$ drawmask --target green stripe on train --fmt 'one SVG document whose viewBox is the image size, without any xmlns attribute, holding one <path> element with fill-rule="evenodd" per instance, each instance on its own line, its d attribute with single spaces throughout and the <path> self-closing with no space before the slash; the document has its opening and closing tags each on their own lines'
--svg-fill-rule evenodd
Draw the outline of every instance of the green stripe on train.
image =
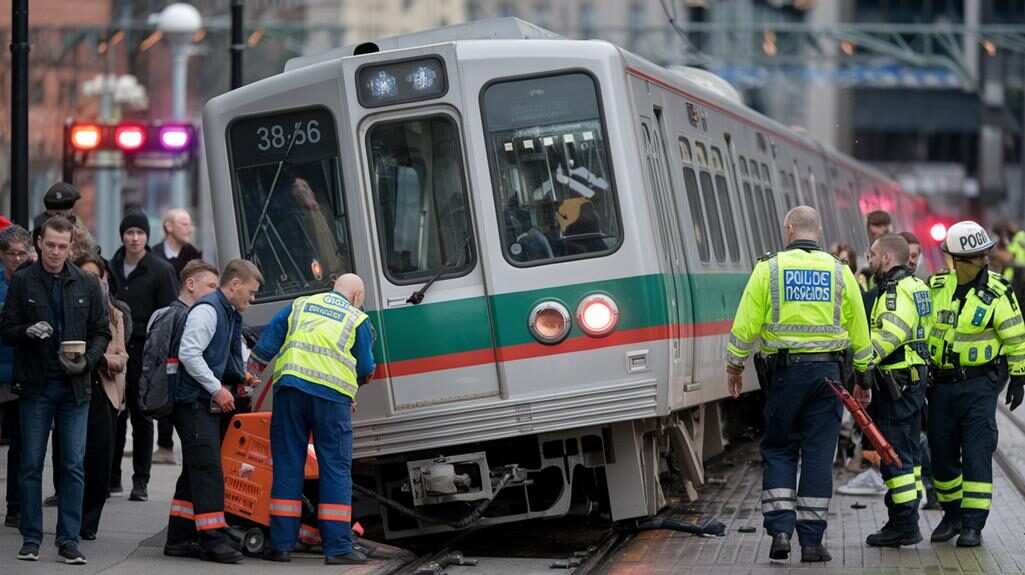
<svg viewBox="0 0 1025 575">
<path fill-rule="evenodd" d="M 620 309 L 619 331 L 666 325 L 669 321 L 663 284 L 668 278 L 660 273 L 496 295 L 488 298 L 490 309 L 485 309 L 483 297 L 404 307 L 383 312 L 387 324 L 382 327 L 382 312 L 378 310 L 368 312 L 373 325 L 382 335 L 375 344 L 375 355 L 379 363 L 398 361 L 486 349 L 492 346 L 488 313 L 496 319 L 495 346 L 504 347 L 534 342 L 527 328 L 527 315 L 537 303 L 554 299 L 564 304 L 572 315 L 583 296 L 595 293 L 606 293 L 616 301 Z M 681 324 L 705 323 L 727 320 L 733 317 L 748 275 L 735 273 L 680 274 L 676 287 L 679 302 L 683 303 Z M 689 305 L 691 284 L 698 295 L 696 307 Z M 584 335 L 574 323 L 570 338 Z M 387 354 L 382 353 L 381 340 L 388 342 Z"/>
</svg>

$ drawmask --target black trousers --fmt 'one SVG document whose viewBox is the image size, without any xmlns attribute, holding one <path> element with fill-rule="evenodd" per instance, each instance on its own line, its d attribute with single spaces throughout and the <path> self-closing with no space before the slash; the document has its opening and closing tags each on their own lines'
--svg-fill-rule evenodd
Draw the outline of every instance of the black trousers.
<svg viewBox="0 0 1025 575">
<path fill-rule="evenodd" d="M 173 424 L 170 415 L 157 420 L 157 446 L 161 448 L 173 449 L 174 442 L 173 437 Z"/>
<path fill-rule="evenodd" d="M 84 484 L 81 532 L 94 534 L 98 532 L 100 519 L 106 499 L 110 482 L 111 466 L 114 454 L 114 437 L 117 413 L 99 382 L 94 382 L 90 402 L 84 468 Z"/>
<path fill-rule="evenodd" d="M 154 437 L 154 429 L 153 420 L 145 415 L 141 409 L 138 384 L 141 375 L 143 355 L 143 343 L 134 339 L 128 345 L 129 359 L 127 363 L 126 382 L 126 397 L 127 409 L 118 416 L 110 480 L 111 486 L 121 486 L 121 461 L 124 455 L 127 433 L 127 424 L 130 416 L 133 430 L 133 488 L 147 488 L 151 471 Z"/>
<path fill-rule="evenodd" d="M 209 409 L 209 400 L 199 400 L 186 404 L 175 404 L 171 417 L 182 445 L 183 461 L 182 469 L 171 504 L 167 542 L 169 546 L 199 539 L 205 550 L 226 541 L 224 510 L 224 482 L 220 457 L 220 426 L 221 414 L 210 414 Z"/>
<path fill-rule="evenodd" d="M 20 416 L 19 400 L 6 402 L 2 405 L 3 413 L 3 435 L 10 440 L 7 461 L 7 474 L 6 495 L 7 513 L 20 513 L 20 501 L 18 480 L 21 456 Z"/>
</svg>

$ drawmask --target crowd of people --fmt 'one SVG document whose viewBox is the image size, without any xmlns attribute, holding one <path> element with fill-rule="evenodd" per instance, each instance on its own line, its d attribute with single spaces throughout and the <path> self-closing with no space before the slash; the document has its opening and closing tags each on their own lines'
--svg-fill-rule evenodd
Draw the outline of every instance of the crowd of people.
<svg viewBox="0 0 1025 575">
<path fill-rule="evenodd" d="M 751 275 L 735 317 L 726 350 L 729 390 L 735 398 L 742 392 L 744 364 L 760 342 L 755 359 L 760 384 L 766 392 L 762 504 L 765 529 L 772 538 L 770 559 L 789 558 L 793 533 L 797 531 L 803 562 L 829 561 L 832 557 L 823 542 L 832 490 L 832 466 L 842 419 L 839 386 L 853 385 L 853 398 L 872 416 L 888 445 L 880 445 L 879 472 L 868 470 L 838 491 L 872 486 L 878 480 L 888 512 L 887 522 L 865 540 L 870 547 L 899 547 L 922 542 L 918 510 L 923 499 L 944 516 L 929 538 L 934 544 L 956 539 L 958 547 L 978 547 L 993 500 L 992 457 L 997 441 L 995 414 L 998 395 L 1007 387 L 1005 402 L 1015 410 L 1025 395 L 1025 328 L 1014 285 L 1019 260 L 1025 262 L 1025 235 L 1011 225 L 997 229 L 998 242 L 977 222 L 963 221 L 950 227 L 941 246 L 949 266 L 924 282 L 915 275 L 922 250 L 919 240 L 909 232 L 893 233 L 891 217 L 885 212 L 869 212 L 865 223 L 869 238 L 868 267 L 858 270 L 855 251 L 841 244 L 828 253 L 821 249 L 822 223 L 815 209 L 801 205 L 788 213 L 783 222 L 787 247 L 760 260 Z"/>
<path fill-rule="evenodd" d="M 171 210 L 163 220 L 164 240 L 151 247 L 150 220 L 141 209 L 128 210 L 120 226 L 122 246 L 107 260 L 73 210 L 80 195 L 73 186 L 58 182 L 44 195 L 45 212 L 36 217 L 33 232 L 4 220 L 0 232 L 0 395 L 3 435 L 8 443 L 5 527 L 18 527 L 23 538 L 17 559 L 38 561 L 43 540 L 43 468 L 52 430 L 53 494 L 47 501 L 57 506 L 56 560 L 68 564 L 85 564 L 79 541 L 98 538 L 105 501 L 124 494 L 121 473 L 129 420 L 132 430 L 131 501 L 147 501 L 152 463 L 175 464 L 174 431 L 181 442 L 182 468 L 170 506 L 165 555 L 234 564 L 244 559 L 237 540 L 228 536 L 220 453 L 227 421 L 248 399 L 266 365 L 277 357 L 273 379 L 275 399 L 291 406 L 287 419 L 273 418 L 270 439 L 275 452 L 271 507 L 271 537 L 265 559 L 287 562 L 301 528 L 314 533 L 328 564 L 366 563 L 365 549 L 353 543 L 351 532 L 351 418 L 357 386 L 367 382 L 375 369 L 369 323 L 362 311 L 363 283 L 351 273 L 338 277 L 331 292 L 298 300 L 278 314 L 259 341 L 241 318 L 263 284 L 263 277 L 253 262 L 231 259 L 222 270 L 203 260 L 202 252 L 190 243 L 193 224 L 186 210 Z M 305 459 L 310 432 L 315 433 L 322 481 L 316 517 L 319 527 L 299 523 Z M 307 330 L 313 320 L 320 328 Z"/>
</svg>

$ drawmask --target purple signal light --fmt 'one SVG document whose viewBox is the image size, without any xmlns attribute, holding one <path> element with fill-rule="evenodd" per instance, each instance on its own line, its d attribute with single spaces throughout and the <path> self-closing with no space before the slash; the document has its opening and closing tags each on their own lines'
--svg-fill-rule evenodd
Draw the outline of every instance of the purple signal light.
<svg viewBox="0 0 1025 575">
<path fill-rule="evenodd" d="M 159 136 L 160 144 L 165 150 L 177 152 L 188 148 L 192 139 L 192 132 L 190 126 L 180 125 L 173 125 L 169 126 L 165 126 L 160 129 Z"/>
</svg>

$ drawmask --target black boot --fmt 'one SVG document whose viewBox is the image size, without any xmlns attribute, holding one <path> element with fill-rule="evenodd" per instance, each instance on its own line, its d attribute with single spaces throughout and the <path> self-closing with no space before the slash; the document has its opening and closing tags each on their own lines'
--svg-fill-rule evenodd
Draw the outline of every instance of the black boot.
<svg viewBox="0 0 1025 575">
<path fill-rule="evenodd" d="M 956 543 L 957 547 L 975 547 L 981 545 L 981 532 L 979 529 L 968 527 L 964 527 L 961 531 Z"/>
<path fill-rule="evenodd" d="M 806 546 L 802 545 L 801 550 L 801 562 L 826 562 L 831 561 L 831 555 L 823 544 Z"/>
<path fill-rule="evenodd" d="M 205 561 L 221 563 L 237 563 L 242 561 L 244 557 L 242 553 L 226 542 L 218 542 L 208 548 L 204 547 L 200 558 Z"/>
<path fill-rule="evenodd" d="M 368 558 L 361 551 L 354 550 L 347 554 L 343 555 L 325 556 L 325 563 L 327 565 L 365 564 Z"/>
<path fill-rule="evenodd" d="M 788 558 L 791 548 L 790 535 L 786 533 L 777 533 L 773 538 L 770 550 L 770 559 L 779 560 L 784 560 Z"/>
<path fill-rule="evenodd" d="M 962 529 L 959 517 L 955 518 L 946 513 L 940 523 L 933 532 L 930 539 L 931 542 L 945 542 L 960 534 Z"/>
<path fill-rule="evenodd" d="M 898 547 L 908 545 L 914 545 L 922 541 L 922 536 L 918 528 L 910 529 L 899 529 L 887 524 L 879 531 L 868 536 L 866 540 L 867 545 L 875 547 Z"/>
</svg>

